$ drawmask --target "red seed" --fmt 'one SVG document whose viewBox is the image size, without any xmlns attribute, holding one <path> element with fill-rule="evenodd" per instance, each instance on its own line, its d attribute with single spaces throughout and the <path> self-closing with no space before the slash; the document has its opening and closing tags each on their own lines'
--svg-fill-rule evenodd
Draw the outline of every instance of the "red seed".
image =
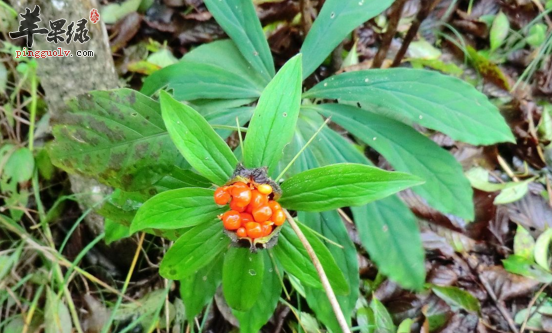
<svg viewBox="0 0 552 333">
<path fill-rule="evenodd" d="M 223 224 L 225 229 L 230 230 L 237 230 L 241 225 L 241 221 L 240 216 L 238 212 L 233 210 L 231 210 L 223 214 L 222 218 Z"/>
<path fill-rule="evenodd" d="M 262 206 L 257 208 L 253 210 L 252 214 L 256 222 L 263 222 L 267 221 L 271 218 L 272 212 L 272 211 L 268 205 L 264 206 Z"/>
</svg>

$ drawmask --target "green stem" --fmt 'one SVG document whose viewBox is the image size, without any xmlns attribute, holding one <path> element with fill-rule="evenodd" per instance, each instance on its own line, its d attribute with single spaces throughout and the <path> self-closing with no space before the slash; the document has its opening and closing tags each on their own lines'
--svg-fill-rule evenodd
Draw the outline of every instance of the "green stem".
<svg viewBox="0 0 552 333">
<path fill-rule="evenodd" d="M 343 333 L 351 333 L 347 322 L 331 286 L 328 278 L 321 263 L 312 247 L 296 222 L 286 209 L 283 209 L 289 223 L 301 242 L 308 254 L 319 276 L 323 288 L 330 303 L 334 313 Z"/>
<path fill-rule="evenodd" d="M 71 316 L 78 333 L 83 333 L 80 323 L 77 311 L 68 288 L 64 281 L 60 265 L 56 262 L 53 262 L 53 267 L 56 280 L 58 284 L 58 288 L 63 292 L 67 302 Z M 38 174 L 36 170 L 32 178 L 33 187 L 33 191 L 38 209 L 42 227 L 48 244 L 53 252 L 57 252 L 49 224 L 43 222 L 46 216 L 43 204 L 42 204 L 39 191 Z M 29 149 L 32 150 L 32 145 L 30 144 Z M 30 137 L 32 140 L 32 132 L 31 130 Z M 31 139 L 30 143 L 33 143 Z"/>
<path fill-rule="evenodd" d="M 36 73 L 36 69 L 32 67 L 31 80 L 31 95 L 30 116 L 29 139 L 29 149 L 32 153 L 34 146 L 34 134 L 36 118 L 37 100 L 38 96 L 37 95 L 37 87 L 38 85 Z"/>
<path fill-rule="evenodd" d="M 142 246 L 145 237 L 145 233 L 142 233 L 140 237 L 134 257 L 129 270 L 122 289 L 121 294 L 118 298 L 116 303 L 114 307 L 111 311 L 110 317 L 108 321 L 104 326 L 101 333 L 105 333 L 109 332 L 111 324 L 113 323 L 117 310 L 120 306 L 122 302 L 123 295 L 125 294 L 129 284 L 137 262 Z"/>
<path fill-rule="evenodd" d="M 299 157 L 303 152 L 310 144 L 314 139 L 321 131 L 328 122 L 330 121 L 331 117 L 330 117 L 325 120 L 325 121 L 313 135 L 308 141 L 294 157 L 288 164 L 284 169 L 278 176 L 275 181 L 278 182 L 284 175 L 287 171 Z"/>
</svg>

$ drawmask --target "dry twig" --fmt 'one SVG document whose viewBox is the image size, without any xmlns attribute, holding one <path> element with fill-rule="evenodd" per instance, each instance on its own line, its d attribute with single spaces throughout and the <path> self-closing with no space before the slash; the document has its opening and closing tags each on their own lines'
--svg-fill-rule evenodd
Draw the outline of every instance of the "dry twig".
<svg viewBox="0 0 552 333">
<path fill-rule="evenodd" d="M 313 263 L 321 281 L 323 288 L 329 300 L 332 307 L 334 313 L 341 328 L 343 333 L 351 333 L 347 321 L 344 316 L 339 304 L 320 261 L 317 256 L 312 247 L 299 227 L 295 221 L 291 216 L 288 211 L 284 209 L 284 213 L 286 214 L 287 220 L 290 224 L 292 228 L 295 232 L 306 250 Z"/>
</svg>

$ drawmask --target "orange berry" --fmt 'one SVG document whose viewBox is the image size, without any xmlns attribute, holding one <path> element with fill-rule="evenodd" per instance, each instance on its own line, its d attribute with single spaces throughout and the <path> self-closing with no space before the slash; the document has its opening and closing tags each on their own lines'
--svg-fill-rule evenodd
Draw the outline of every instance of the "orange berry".
<svg viewBox="0 0 552 333">
<path fill-rule="evenodd" d="M 240 213 L 244 212 L 246 207 L 237 205 L 236 200 L 232 200 L 229 205 L 231 210 L 234 210 Z"/>
<path fill-rule="evenodd" d="M 230 201 L 231 197 L 229 193 L 222 187 L 220 187 L 215 190 L 214 197 L 215 203 L 219 205 L 226 205 Z"/>
<path fill-rule="evenodd" d="M 271 194 L 273 190 L 271 186 L 268 184 L 262 184 L 257 187 L 257 188 L 260 193 L 267 195 Z"/>
<path fill-rule="evenodd" d="M 281 210 L 282 209 L 279 203 L 273 200 L 269 201 L 268 204 L 269 206 L 273 212 L 279 210 Z"/>
<path fill-rule="evenodd" d="M 252 195 L 251 190 L 238 188 L 238 189 L 234 188 L 232 191 L 232 196 L 233 196 L 232 200 L 236 205 L 244 207 L 248 205 L 251 201 Z"/>
<path fill-rule="evenodd" d="M 262 237 L 263 233 L 262 232 L 262 228 L 261 224 L 254 222 L 250 222 L 246 224 L 246 228 L 247 236 L 253 239 L 256 238 Z"/>
<path fill-rule="evenodd" d="M 249 213 L 241 213 L 240 216 L 242 224 L 242 226 L 244 226 L 249 222 L 254 222 L 254 220 L 253 216 Z"/>
<path fill-rule="evenodd" d="M 268 197 L 257 190 L 252 190 L 251 193 L 251 200 L 249 204 L 250 207 L 251 205 L 251 210 L 261 206 L 267 205 L 268 201 Z"/>
<path fill-rule="evenodd" d="M 235 230 L 241 227 L 241 221 L 240 217 L 239 212 L 232 210 L 229 211 L 223 214 L 222 218 L 223 224 L 225 229 L 230 230 Z"/>
<path fill-rule="evenodd" d="M 271 223 L 266 222 L 261 225 L 261 229 L 263 234 L 262 238 L 263 237 L 269 236 L 272 231 L 272 223 Z"/>
<path fill-rule="evenodd" d="M 236 233 L 238 237 L 243 238 L 243 237 L 247 237 L 247 233 L 245 228 L 241 227 L 237 230 L 237 232 Z"/>
<path fill-rule="evenodd" d="M 272 215 L 272 220 L 276 226 L 280 226 L 280 225 L 284 224 L 284 223 L 286 219 L 285 213 L 280 209 L 281 210 L 276 210 Z"/>
<path fill-rule="evenodd" d="M 252 214 L 256 222 L 263 222 L 267 221 L 271 218 L 272 212 L 272 211 L 268 205 L 264 206 L 258 207 L 253 210 Z"/>
<path fill-rule="evenodd" d="M 235 190 L 240 190 L 249 189 L 249 187 L 246 183 L 242 182 L 236 182 L 229 187 L 231 188 L 230 191 L 233 192 Z M 232 192 L 231 194 L 233 194 Z"/>
</svg>

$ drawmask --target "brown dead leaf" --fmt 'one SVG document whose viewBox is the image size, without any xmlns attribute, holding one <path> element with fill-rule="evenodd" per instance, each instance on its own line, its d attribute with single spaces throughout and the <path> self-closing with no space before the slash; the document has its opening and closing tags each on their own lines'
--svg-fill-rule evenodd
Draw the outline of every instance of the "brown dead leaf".
<svg viewBox="0 0 552 333">
<path fill-rule="evenodd" d="M 522 199 L 507 205 L 510 218 L 513 222 L 521 225 L 530 232 L 533 237 L 537 237 L 546 229 L 552 227 L 552 209 L 548 203 L 541 194 L 544 190 L 544 186 L 535 183 L 531 183 L 528 192 Z"/>
<path fill-rule="evenodd" d="M 552 96 L 552 57 L 549 56 L 545 64 L 540 71 L 537 72 L 536 77 L 536 82 L 537 82 L 536 86 L 539 91 L 543 94 L 550 97 Z"/>
<path fill-rule="evenodd" d="M 507 272 L 502 266 L 491 266 L 493 267 L 483 268 L 479 275 L 488 282 L 499 301 L 504 301 L 515 297 L 528 295 L 538 288 L 540 282 L 536 280 Z"/>
<path fill-rule="evenodd" d="M 455 272 L 452 267 L 436 264 L 429 273 L 427 278 L 427 282 L 440 286 L 450 286 L 455 285 L 458 280 L 458 276 Z"/>
<path fill-rule="evenodd" d="M 473 18 L 465 12 L 461 10 L 457 10 L 456 13 L 459 18 L 452 21 L 452 25 L 465 32 L 473 35 L 479 38 L 486 39 L 489 34 L 489 29 L 485 23 Z"/>
<path fill-rule="evenodd" d="M 118 21 L 116 25 L 112 29 L 117 36 L 111 40 L 110 44 L 112 52 L 115 52 L 122 48 L 126 46 L 129 41 L 138 33 L 142 20 L 142 16 L 136 12 L 132 12 L 124 17 L 124 18 Z"/>
<path fill-rule="evenodd" d="M 82 327 L 85 332 L 90 333 L 97 333 L 101 332 L 103 327 L 109 318 L 110 311 L 106 309 L 104 305 L 99 301 L 88 293 L 83 296 L 84 303 L 87 310 L 88 311 L 86 316 L 82 323 Z"/>
<path fill-rule="evenodd" d="M 478 324 L 479 323 L 479 319 L 477 315 L 472 313 L 465 313 L 457 312 L 453 314 L 452 318 L 450 318 L 445 327 L 443 327 L 441 331 L 440 329 L 440 333 L 468 333 L 475 332 Z"/>
</svg>

